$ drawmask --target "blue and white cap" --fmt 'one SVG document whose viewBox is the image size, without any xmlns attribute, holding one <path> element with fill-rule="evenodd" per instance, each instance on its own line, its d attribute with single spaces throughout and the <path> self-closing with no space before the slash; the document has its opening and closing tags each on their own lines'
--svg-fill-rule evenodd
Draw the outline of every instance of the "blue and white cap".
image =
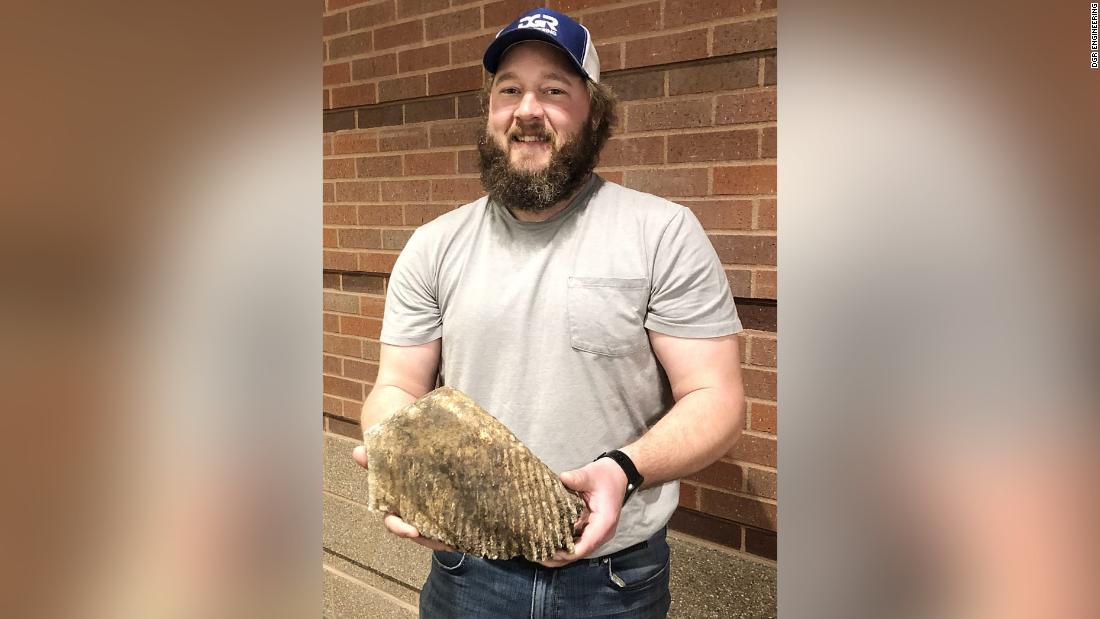
<svg viewBox="0 0 1100 619">
<path fill-rule="evenodd" d="M 490 74 L 496 74 L 501 59 L 508 48 L 520 42 L 533 40 L 544 41 L 554 45 L 563 50 L 582 75 L 594 82 L 599 82 L 600 74 L 600 63 L 589 32 L 586 28 L 565 14 L 545 8 L 537 8 L 525 13 L 498 33 L 495 39 L 488 47 L 483 58 L 483 65 Z"/>
</svg>

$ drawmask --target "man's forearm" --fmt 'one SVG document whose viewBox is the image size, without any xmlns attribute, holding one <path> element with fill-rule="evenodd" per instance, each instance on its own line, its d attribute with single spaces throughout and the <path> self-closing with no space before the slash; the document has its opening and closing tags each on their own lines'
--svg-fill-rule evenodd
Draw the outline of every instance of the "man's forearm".
<svg viewBox="0 0 1100 619">
<path fill-rule="evenodd" d="M 415 401 L 417 397 L 394 385 L 376 384 L 366 399 L 363 406 L 360 419 L 361 429 L 364 432 L 374 424 L 407 405 Z"/>
<path fill-rule="evenodd" d="M 644 487 L 649 487 L 690 475 L 713 463 L 730 449 L 739 437 L 744 425 L 745 404 L 741 388 L 728 388 L 710 387 L 696 390 L 683 396 L 664 417 L 640 438 L 621 450 L 629 456 L 645 479 Z"/>
</svg>

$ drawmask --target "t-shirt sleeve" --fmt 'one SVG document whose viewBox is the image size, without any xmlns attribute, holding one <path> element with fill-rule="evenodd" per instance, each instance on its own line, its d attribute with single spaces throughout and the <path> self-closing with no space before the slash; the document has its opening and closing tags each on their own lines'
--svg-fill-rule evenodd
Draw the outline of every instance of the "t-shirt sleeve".
<svg viewBox="0 0 1100 619">
<path fill-rule="evenodd" d="M 677 337 L 696 338 L 718 337 L 740 332 L 742 328 L 734 303 L 727 278 L 716 253 L 701 225 L 689 209 L 681 208 L 665 227 L 654 252 L 651 296 L 644 326 L 650 330 Z"/>
<path fill-rule="evenodd" d="M 418 231 L 412 235 L 396 261 L 388 285 L 380 341 L 386 344 L 404 346 L 423 344 L 439 338 L 442 334 L 442 318 L 438 297 L 438 274 L 432 254 L 436 249 L 428 236 Z"/>
</svg>

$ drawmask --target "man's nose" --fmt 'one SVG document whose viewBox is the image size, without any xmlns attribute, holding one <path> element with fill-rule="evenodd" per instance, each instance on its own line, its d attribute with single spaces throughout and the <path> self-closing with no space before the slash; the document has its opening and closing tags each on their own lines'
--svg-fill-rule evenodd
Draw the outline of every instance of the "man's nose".
<svg viewBox="0 0 1100 619">
<path fill-rule="evenodd" d="M 526 121 L 543 117 L 543 110 L 536 94 L 532 92 L 527 92 L 521 99 L 515 110 L 514 115 L 517 119 Z"/>
</svg>

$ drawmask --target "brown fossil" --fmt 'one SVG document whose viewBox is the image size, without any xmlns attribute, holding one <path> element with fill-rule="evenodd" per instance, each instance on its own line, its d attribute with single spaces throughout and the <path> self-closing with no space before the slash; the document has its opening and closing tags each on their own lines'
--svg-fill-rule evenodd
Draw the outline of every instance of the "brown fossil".
<svg viewBox="0 0 1100 619">
<path fill-rule="evenodd" d="M 547 560 L 559 549 L 574 551 L 573 527 L 585 504 L 503 424 L 460 391 L 446 386 L 432 391 L 369 429 L 365 435 L 368 457 L 368 509 L 396 513 L 426 536 L 439 540 L 464 552 L 498 560 L 521 556 L 533 561 Z"/>
</svg>

